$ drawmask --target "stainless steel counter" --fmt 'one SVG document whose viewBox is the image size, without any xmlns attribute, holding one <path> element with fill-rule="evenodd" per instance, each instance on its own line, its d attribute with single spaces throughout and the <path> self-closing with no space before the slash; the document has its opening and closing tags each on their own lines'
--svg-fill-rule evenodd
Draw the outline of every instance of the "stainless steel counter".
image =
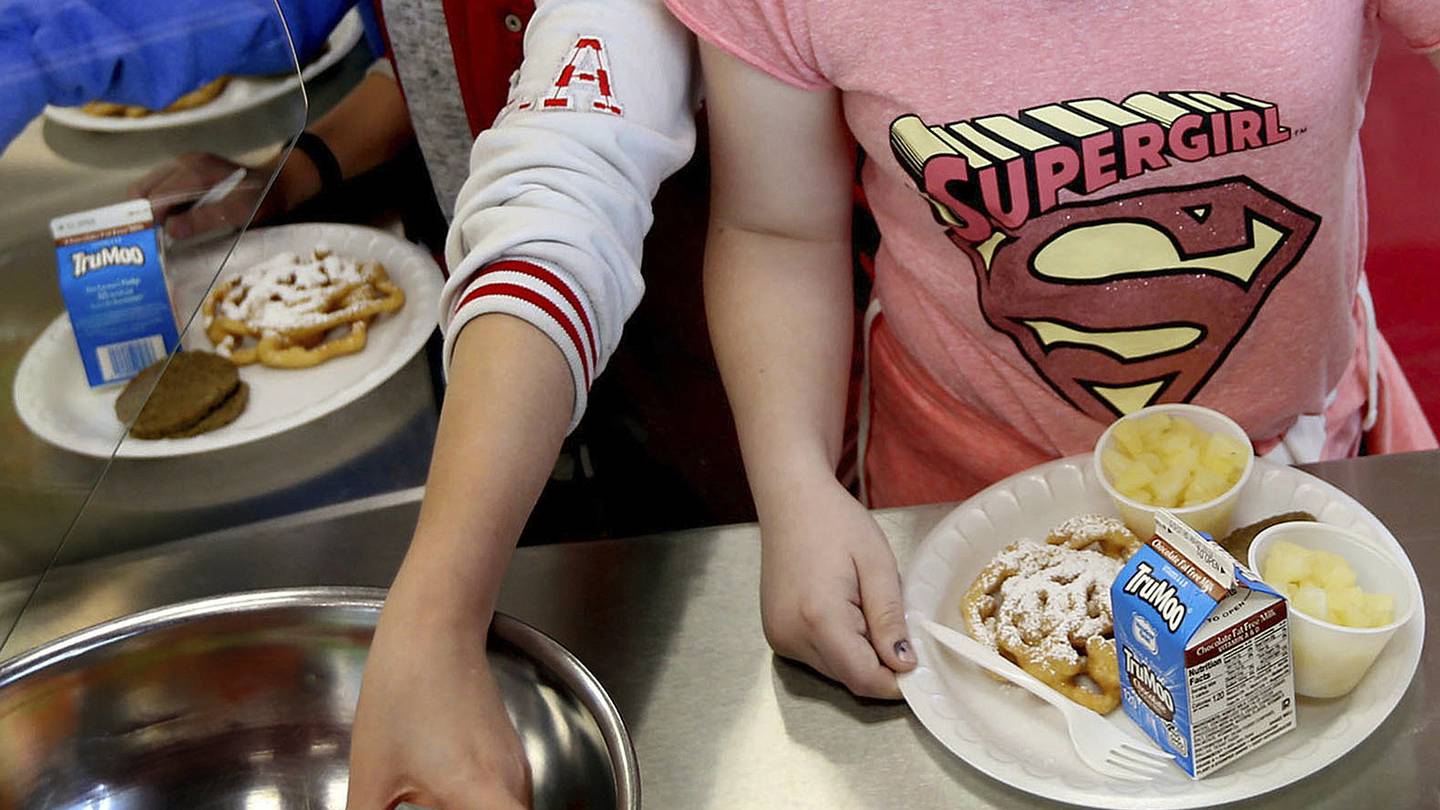
<svg viewBox="0 0 1440 810">
<path fill-rule="evenodd" d="M 903 705 L 864 702 L 771 654 L 761 636 L 758 613 L 758 531 L 752 524 L 627 540 L 521 548 L 507 577 L 501 608 L 552 634 L 590 666 L 610 690 L 636 739 L 646 806 L 658 808 L 975 808 L 1048 806 L 975 772 L 934 742 Z M 415 520 L 420 490 L 411 490 L 58 569 L 48 576 L 0 658 L 95 622 L 166 603 L 246 589 L 319 584 L 386 585 L 399 563 Z M 1248 806 L 1292 808 L 1433 808 L 1440 805 L 1440 769 L 1423 767 L 1440 747 L 1440 707 L 1432 694 L 1440 683 L 1440 599 L 1427 604 L 1427 642 L 1420 670 L 1394 715 L 1366 742 L 1330 769 Z M 1424 583 L 1440 579 L 1440 452 L 1336 462 L 1311 469 L 1360 499 L 1400 537 Z M 877 513 L 903 565 L 947 507 L 931 506 Z"/>
</svg>

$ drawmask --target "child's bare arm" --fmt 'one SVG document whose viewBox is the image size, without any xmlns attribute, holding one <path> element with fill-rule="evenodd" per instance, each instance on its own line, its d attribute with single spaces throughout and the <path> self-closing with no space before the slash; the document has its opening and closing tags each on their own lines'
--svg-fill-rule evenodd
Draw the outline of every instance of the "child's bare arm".
<svg viewBox="0 0 1440 810">
<path fill-rule="evenodd" d="M 801 91 L 775 81 L 706 46 L 702 51 L 707 81 L 712 157 L 712 218 L 706 256 L 706 302 L 715 348 L 733 406 L 757 504 L 763 514 L 783 493 L 783 481 L 798 476 L 832 478 L 840 449 L 853 326 L 850 266 L 851 171 L 853 164 L 835 93 Z"/>
<path fill-rule="evenodd" d="M 895 561 L 886 541 L 867 511 L 836 482 L 853 334 L 850 230 L 853 159 L 835 91 L 800 91 L 766 76 L 715 49 L 702 45 L 712 149 L 712 221 L 706 256 L 706 307 L 718 361 L 731 402 L 763 536 L 762 611 L 766 635 L 777 653 L 800 660 L 865 696 L 898 697 L 893 672 L 911 668 Z"/>
<path fill-rule="evenodd" d="M 509 315 L 490 314 L 469 322 L 456 342 L 449 389 L 442 414 L 426 494 L 414 540 L 384 608 L 367 668 L 353 738 L 348 806 L 354 810 L 380 810 L 399 798 L 432 807 L 520 807 L 529 804 L 525 759 L 518 736 L 508 722 L 486 655 L 486 634 L 503 575 L 521 529 L 551 469 L 571 414 L 571 380 L 565 359 L 544 333 Z"/>
</svg>

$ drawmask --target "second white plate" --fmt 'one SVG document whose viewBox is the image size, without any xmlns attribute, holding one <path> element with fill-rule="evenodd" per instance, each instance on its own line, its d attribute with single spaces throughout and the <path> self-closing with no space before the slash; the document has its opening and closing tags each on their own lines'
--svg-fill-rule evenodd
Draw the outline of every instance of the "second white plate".
<svg viewBox="0 0 1440 810">
<path fill-rule="evenodd" d="M 338 254 L 382 262 L 393 280 L 406 292 L 405 307 L 378 320 L 370 330 L 367 348 L 357 354 L 339 357 L 312 368 L 292 370 L 251 365 L 240 369 L 241 379 L 250 385 L 250 400 L 245 411 L 230 425 L 192 438 L 149 440 L 126 438 L 116 450 L 123 428 L 112 410 L 121 386 L 93 391 L 88 387 L 67 314 L 60 316 L 46 328 L 24 356 L 15 378 L 14 397 L 18 414 L 30 430 L 48 442 L 78 453 L 96 457 L 145 458 L 180 456 L 244 444 L 271 436 L 334 412 L 375 388 L 395 373 L 421 349 L 435 329 L 443 275 L 428 252 L 391 234 L 364 227 L 321 223 L 261 229 L 244 234 L 227 263 L 221 278 L 282 252 L 306 253 L 322 246 Z M 198 308 L 230 242 L 226 239 L 168 262 L 167 272 L 173 280 L 178 310 L 187 316 Z M 213 351 L 198 317 L 181 337 L 186 349 Z"/>
<path fill-rule="evenodd" d="M 1401 700 L 1417 668 L 1424 636 L 1424 606 L 1400 629 L 1360 685 L 1347 697 L 1331 701 L 1300 700 L 1297 729 L 1204 780 L 1194 782 L 1176 767 L 1151 783 L 1138 784 L 1108 779 L 1087 768 L 1074 753 L 1061 715 L 1030 695 L 999 682 L 942 650 L 922 632 L 912 634 L 920 666 L 899 680 L 908 704 L 930 733 L 964 761 L 993 778 L 1024 791 L 1055 800 L 1094 807 L 1157 810 L 1203 807 L 1257 796 L 1298 781 L 1339 759 L 1373 732 Z M 1094 474 L 1089 454 L 1044 464 L 995 484 L 953 510 L 922 543 L 906 570 L 903 593 L 911 627 L 926 617 L 963 630 L 959 599 L 977 572 L 1003 547 L 1024 537 L 1041 542 L 1051 527 L 1079 513 L 1115 513 Z M 1306 510 L 1324 522 L 1353 529 L 1402 562 L 1412 578 L 1416 576 L 1401 546 L 1377 518 L 1347 494 L 1302 471 L 1259 460 L 1237 506 L 1234 521 L 1240 526 L 1284 511 Z M 1107 718 L 1128 731 L 1135 725 L 1118 709 Z"/>
<path fill-rule="evenodd" d="M 357 12 L 352 10 L 343 17 L 327 39 L 327 49 L 321 56 L 303 67 L 299 75 L 292 72 L 275 76 L 235 76 L 219 95 L 202 106 L 175 112 L 157 112 L 138 118 L 90 115 L 79 108 L 50 106 L 45 109 L 45 117 L 70 128 L 99 132 L 137 132 L 183 126 L 217 119 L 249 109 L 298 90 L 302 80 L 308 83 L 349 54 L 363 35 L 363 24 Z"/>
</svg>

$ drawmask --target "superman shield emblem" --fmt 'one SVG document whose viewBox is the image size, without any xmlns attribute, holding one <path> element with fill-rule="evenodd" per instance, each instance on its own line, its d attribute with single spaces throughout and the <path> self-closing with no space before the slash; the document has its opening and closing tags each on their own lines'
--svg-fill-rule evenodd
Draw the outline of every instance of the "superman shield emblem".
<svg viewBox="0 0 1440 810">
<path fill-rule="evenodd" d="M 1092 417 L 1105 421 L 1156 402 L 1188 402 L 1201 389 L 1243 335 L 1271 291 L 1303 255 L 1318 229 L 1320 218 L 1241 176 L 1196 185 L 1153 189 L 1098 201 L 1065 204 L 1030 220 L 1013 235 L 999 232 L 976 246 L 955 238 L 975 267 L 982 313 L 993 327 L 1009 336 L 1038 374 L 1063 398 Z"/>
</svg>

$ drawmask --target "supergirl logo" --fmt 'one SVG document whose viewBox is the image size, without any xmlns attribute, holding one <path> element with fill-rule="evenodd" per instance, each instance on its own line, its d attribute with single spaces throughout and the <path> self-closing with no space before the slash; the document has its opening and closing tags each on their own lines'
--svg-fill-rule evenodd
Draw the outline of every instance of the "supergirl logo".
<svg viewBox="0 0 1440 810">
<path fill-rule="evenodd" d="M 1281 124 L 1277 105 L 1235 93 L 1179 92 L 1139 92 L 1117 104 L 1100 98 L 1074 100 L 1024 110 L 1016 117 L 994 115 L 930 126 L 914 115 L 903 115 L 890 124 L 891 145 L 896 157 L 930 203 L 938 220 L 967 242 L 980 244 L 992 236 L 996 226 L 1013 231 L 1030 219 L 1056 207 L 1061 188 L 1083 196 L 1093 194 L 1117 182 L 1171 166 L 1174 161 L 1187 162 L 1279 144 L 1290 139 L 1292 132 Z"/>
</svg>

